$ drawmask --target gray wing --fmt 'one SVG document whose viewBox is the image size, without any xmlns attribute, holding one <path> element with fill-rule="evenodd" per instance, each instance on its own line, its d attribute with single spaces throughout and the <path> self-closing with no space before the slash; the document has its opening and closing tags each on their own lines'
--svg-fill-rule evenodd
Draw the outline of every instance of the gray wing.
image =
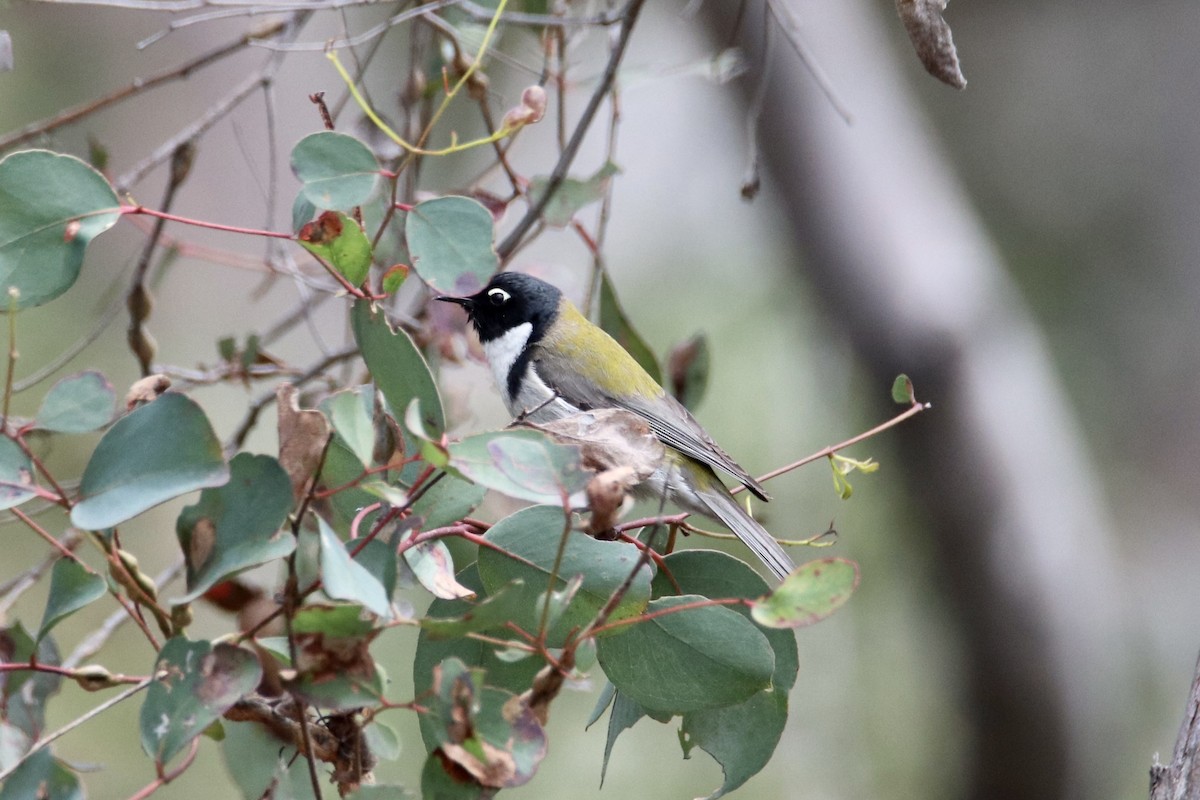
<svg viewBox="0 0 1200 800">
<path fill-rule="evenodd" d="M 732 476 L 763 501 L 771 499 L 761 485 L 728 455 L 707 433 L 683 405 L 659 388 L 657 396 L 643 400 L 631 400 L 615 397 L 593 381 L 559 360 L 548 350 L 540 349 L 533 361 L 540 378 L 565 401 L 584 410 L 600 408 L 620 408 L 641 416 L 663 443 L 695 459 Z M 539 363 L 546 363 L 547 369 L 538 369 Z"/>
</svg>

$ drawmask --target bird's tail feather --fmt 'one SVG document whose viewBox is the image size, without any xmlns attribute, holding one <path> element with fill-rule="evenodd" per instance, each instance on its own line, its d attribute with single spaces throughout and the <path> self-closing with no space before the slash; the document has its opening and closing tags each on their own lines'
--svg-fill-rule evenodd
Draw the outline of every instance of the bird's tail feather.
<svg viewBox="0 0 1200 800">
<path fill-rule="evenodd" d="M 781 581 L 794 570 L 796 565 L 775 538 L 743 509 L 734 497 L 721 489 L 697 493 L 696 498 L 706 506 L 713 516 L 730 528 L 768 568 Z"/>
</svg>

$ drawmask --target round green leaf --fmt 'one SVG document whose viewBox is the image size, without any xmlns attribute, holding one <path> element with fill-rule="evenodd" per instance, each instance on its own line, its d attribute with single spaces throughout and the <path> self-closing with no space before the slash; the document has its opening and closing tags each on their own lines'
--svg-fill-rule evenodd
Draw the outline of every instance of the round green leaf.
<svg viewBox="0 0 1200 800">
<path fill-rule="evenodd" d="M 722 785 L 703 800 L 715 800 L 735 790 L 760 771 L 770 760 L 780 739 L 787 720 L 787 697 L 785 693 L 763 691 L 755 694 L 744 702 L 733 706 L 690 712 L 683 715 L 680 736 L 686 752 L 694 746 L 699 746 L 720 764 L 724 777 Z"/>
<path fill-rule="evenodd" d="M 291 483 L 285 470 L 274 457 L 241 453 L 230 461 L 230 479 L 224 486 L 203 489 L 198 503 L 183 509 L 176 523 L 176 531 L 187 562 L 187 594 L 173 601 L 177 603 L 191 602 L 217 583 L 241 571 L 288 555 L 295 549 L 295 540 L 291 533 L 281 529 L 293 502 Z"/>
<path fill-rule="evenodd" d="M 359 300 L 355 304 L 351 314 L 351 322 L 354 335 L 375 385 L 382 393 L 394 415 L 402 415 L 414 398 L 418 398 L 423 421 L 427 430 L 437 435 L 444 429 L 445 423 L 440 395 L 427 363 L 406 332 L 391 329 L 382 312 L 373 313 L 369 301 Z"/>
<path fill-rule="evenodd" d="M 63 378 L 53 386 L 44 399 L 35 419 L 38 428 L 61 433 L 83 433 L 98 429 L 109 422 L 114 414 L 116 398 L 114 389 L 107 379 L 98 371 L 88 370 L 83 372 Z"/>
<path fill-rule="evenodd" d="M 533 430 L 507 430 L 476 435 L 449 445 L 450 467 L 469 480 L 512 497 L 538 503 L 557 503 L 585 487 L 591 475 L 582 468 L 579 447 L 555 442 L 542 432 Z"/>
<path fill-rule="evenodd" d="M 293 149 L 291 156 L 292 170 L 303 184 L 302 193 L 315 207 L 323 209 L 349 209 L 364 203 L 374 191 L 380 176 L 378 163 L 374 155 L 366 145 L 349 135 L 330 131 L 321 131 L 305 137 Z"/>
<path fill-rule="evenodd" d="M 498 261 L 493 242 L 493 220 L 491 214 L 477 201 L 465 197 L 449 196 L 418 203 L 407 215 L 405 228 L 412 265 L 423 281 L 440 293 L 459 295 L 471 294 L 482 288 L 497 269 Z"/>
<path fill-rule="evenodd" d="M 106 579 L 94 572 L 90 572 L 73 559 L 65 557 L 56 562 L 52 571 L 50 588 L 42 620 L 37 637 L 38 642 L 57 624 L 71 614 L 81 609 L 104 594 L 107 588 Z"/>
<path fill-rule="evenodd" d="M 15 152 L 0 160 L 0 309 L 7 310 L 10 306 L 7 294 L 13 290 L 19 293 L 14 305 L 19 309 L 44 304 L 65 292 L 77 280 L 86 247 L 92 238 L 111 227 L 119 218 L 119 201 L 113 189 L 101 174 L 77 158 L 41 150 Z"/>
<path fill-rule="evenodd" d="M 597 642 L 599 662 L 610 681 L 623 693 L 647 708 L 677 713 L 727 706 L 741 702 L 770 685 L 775 658 L 765 636 L 754 624 L 738 613 L 722 606 L 701 606 L 677 612 L 664 614 L 633 625 L 623 634 L 599 638 Z M 701 602 L 706 599 L 695 595 L 660 598 L 648 604 L 646 613 L 666 611 L 682 605 Z"/>
<path fill-rule="evenodd" d="M 0 437 L 0 509 L 7 509 L 17 506 L 35 496 L 35 492 L 28 488 L 34 485 L 32 464 L 29 458 L 15 442 L 5 437 Z"/>
<path fill-rule="evenodd" d="M 654 576 L 653 589 L 655 598 L 677 594 L 694 594 L 712 599 L 735 598 L 754 600 L 769 591 L 769 585 L 751 566 L 735 557 L 720 551 L 700 549 L 675 551 L 664 558 L 665 570 Z M 762 631 L 770 644 L 775 656 L 775 670 L 772 677 L 772 687 L 784 695 L 794 686 L 798 670 L 798 650 L 794 631 L 768 628 Z M 743 605 L 729 607 L 748 619 L 752 619 L 750 609 Z M 676 583 L 667 578 L 668 571 Z"/>
<path fill-rule="evenodd" d="M 479 548 L 478 572 L 489 595 L 493 595 L 512 582 L 520 581 L 522 585 L 509 590 L 525 598 L 518 613 L 514 613 L 512 621 L 528 632 L 535 633 L 540 622 L 547 588 L 560 593 L 575 576 L 582 576 L 582 581 L 570 603 L 548 633 L 548 643 L 561 647 L 569 630 L 583 627 L 596 616 L 618 587 L 624 583 L 639 560 L 639 550 L 629 543 L 599 541 L 579 532 L 570 531 L 560 567 L 552 588 L 550 579 L 560 538 L 563 534 L 565 520 L 562 507 L 534 506 L 517 512 L 501 520 L 488 531 L 486 538 L 498 548 Z M 614 621 L 638 614 L 648 603 L 652 568 L 648 564 L 641 569 L 609 619 Z"/>
<path fill-rule="evenodd" d="M 846 603 L 858 584 L 859 572 L 857 563 L 841 558 L 829 558 L 807 562 L 793 572 L 774 590 L 753 605 L 752 614 L 754 620 L 765 627 L 780 628 L 796 628 L 813 624 L 827 617 Z"/>
<path fill-rule="evenodd" d="M 140 717 L 141 740 L 144 751 L 160 765 L 168 762 L 236 702 L 256 687 L 263 672 L 257 658 L 252 652 L 225 643 L 214 645 L 207 641 L 192 641 L 176 636 L 165 644 L 156 661 L 155 671 L 164 673 L 149 686 Z"/>
<path fill-rule="evenodd" d="M 114 526 L 161 503 L 191 491 L 224 484 L 229 478 L 229 468 L 223 459 L 221 446 L 205 414 L 195 402 L 182 394 L 168 392 L 119 420 L 103 436 L 86 467 L 80 485 L 80 499 L 71 512 L 72 524 L 86 530 L 99 530 Z"/>
</svg>

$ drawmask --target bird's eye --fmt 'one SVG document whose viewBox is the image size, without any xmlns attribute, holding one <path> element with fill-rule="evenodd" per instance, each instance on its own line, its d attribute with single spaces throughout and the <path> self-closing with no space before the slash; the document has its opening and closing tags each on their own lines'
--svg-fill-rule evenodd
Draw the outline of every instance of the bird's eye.
<svg viewBox="0 0 1200 800">
<path fill-rule="evenodd" d="M 493 305 L 498 306 L 502 305 L 510 299 L 509 293 L 502 289 L 498 288 L 493 288 L 487 293 L 490 300 Z"/>
</svg>

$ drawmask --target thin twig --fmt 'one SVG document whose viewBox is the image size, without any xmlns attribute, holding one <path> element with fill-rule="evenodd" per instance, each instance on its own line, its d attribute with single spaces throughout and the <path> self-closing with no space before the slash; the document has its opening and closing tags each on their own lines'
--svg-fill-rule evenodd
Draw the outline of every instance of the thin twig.
<svg viewBox="0 0 1200 800">
<path fill-rule="evenodd" d="M 502 262 L 506 262 L 516 250 L 535 222 L 539 220 L 544 209 L 564 181 L 600 105 L 615 80 L 618 68 L 625 52 L 636 20 L 645 0 L 630 0 L 621 13 L 621 24 L 616 45 L 613 49 L 598 85 L 589 100 L 570 139 L 558 160 L 547 181 L 547 185 L 514 228 L 497 247 L 497 252 Z"/>
<path fill-rule="evenodd" d="M 125 192 L 138 183 L 152 170 L 169 159 L 177 147 L 184 142 L 196 139 L 224 118 L 259 87 L 270 84 L 284 59 L 281 53 L 271 53 L 261 68 L 207 109 L 203 114 L 160 145 L 155 151 L 113 182 L 119 192 Z M 284 22 L 278 35 L 282 38 L 295 37 L 307 16 L 305 12 L 297 12 Z M 161 11 L 163 5 L 156 0 L 151 0 L 151 6 Z"/>
<path fill-rule="evenodd" d="M 276 400 L 276 394 L 273 390 L 263 394 L 252 403 L 241 423 L 226 444 L 226 452 L 233 452 L 241 448 L 246 438 L 257 422 L 258 417 L 264 409 Z M 340 362 L 351 358 L 359 352 L 356 345 L 328 355 L 290 382 L 298 387 L 304 385 L 318 376 L 328 368 Z"/>
<path fill-rule="evenodd" d="M 22 763 L 54 741 L 97 716 L 103 712 L 131 697 L 145 688 L 154 680 L 153 676 L 107 700 L 51 733 L 41 738 L 13 764 L 0 773 L 0 781 L 6 780 Z"/>
<path fill-rule="evenodd" d="M 0 150 L 19 144 L 81 119 L 109 106 L 165 83 L 188 78 L 192 73 L 243 49 L 247 43 L 257 37 L 270 36 L 282 29 L 284 23 L 277 23 L 267 29 L 244 35 L 178 66 L 147 78 L 138 78 L 126 86 L 98 99 L 72 107 L 53 116 L 32 123 L 0 138 Z"/>
</svg>

